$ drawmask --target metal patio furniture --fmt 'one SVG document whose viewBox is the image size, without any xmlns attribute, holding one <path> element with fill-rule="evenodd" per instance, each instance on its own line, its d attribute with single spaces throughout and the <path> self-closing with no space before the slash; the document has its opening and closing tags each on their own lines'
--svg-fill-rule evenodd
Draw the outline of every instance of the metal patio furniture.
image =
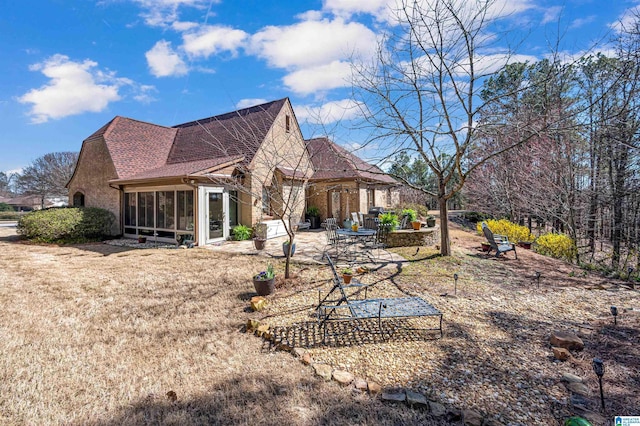
<svg viewBox="0 0 640 426">
<path fill-rule="evenodd" d="M 490 245 L 490 248 L 488 254 L 490 254 L 492 250 L 496 250 L 496 257 L 499 257 L 500 254 L 505 253 L 509 251 L 514 251 L 515 258 L 517 261 L 517 254 L 516 247 L 515 243 L 510 243 L 506 235 L 493 234 L 493 233 L 484 221 L 481 226 L 484 234 L 486 238 Z"/>
</svg>

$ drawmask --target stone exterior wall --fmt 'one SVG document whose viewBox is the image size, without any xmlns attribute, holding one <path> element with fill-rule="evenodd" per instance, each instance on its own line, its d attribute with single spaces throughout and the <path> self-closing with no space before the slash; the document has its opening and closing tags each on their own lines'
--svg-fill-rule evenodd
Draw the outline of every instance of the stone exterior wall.
<svg viewBox="0 0 640 426">
<path fill-rule="evenodd" d="M 117 178 L 116 171 L 105 143 L 101 137 L 91 140 L 87 140 L 83 143 L 75 172 L 68 186 L 70 200 L 78 192 L 84 194 L 85 206 L 102 208 L 110 211 L 116 216 L 116 222 L 112 230 L 112 235 L 117 235 L 121 233 L 121 192 L 108 184 L 109 180 Z"/>
<path fill-rule="evenodd" d="M 278 168 L 290 170 L 300 177 L 310 177 L 313 172 L 311 162 L 306 149 L 305 143 L 289 102 L 286 102 L 274 121 L 261 146 L 254 157 L 250 165 L 251 179 L 247 179 L 247 189 L 252 198 L 250 213 L 250 218 L 243 215 L 243 219 L 251 220 L 242 224 L 250 226 L 263 218 L 262 207 L 262 186 L 276 186 L 273 193 L 280 194 L 273 198 L 279 198 L 283 195 L 282 181 L 274 176 L 274 171 Z M 301 217 L 304 213 L 304 198 L 305 188 L 302 188 L 301 203 L 295 203 L 292 216 Z M 281 207 L 276 200 L 274 207 Z"/>
<path fill-rule="evenodd" d="M 417 231 L 411 230 L 398 230 L 390 232 L 387 237 L 387 246 L 392 247 L 423 246 L 435 245 L 439 241 L 440 233 L 439 227 L 432 228 L 423 228 Z"/>
</svg>

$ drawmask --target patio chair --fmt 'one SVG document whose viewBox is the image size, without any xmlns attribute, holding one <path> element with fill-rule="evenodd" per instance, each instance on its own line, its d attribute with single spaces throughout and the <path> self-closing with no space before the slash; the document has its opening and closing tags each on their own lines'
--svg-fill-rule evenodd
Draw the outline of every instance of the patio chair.
<svg viewBox="0 0 640 426">
<path fill-rule="evenodd" d="M 517 261 L 517 254 L 516 247 L 515 243 L 509 242 L 508 237 L 504 235 L 494 234 L 493 233 L 484 221 L 482 224 L 482 229 L 485 236 L 490 245 L 489 254 L 490 254 L 492 250 L 496 250 L 496 257 L 499 257 L 500 254 L 510 251 L 514 251 L 515 258 Z"/>
<path fill-rule="evenodd" d="M 335 219 L 329 217 L 325 226 L 325 233 L 327 244 L 334 250 L 336 258 L 342 253 L 346 251 L 346 239 L 342 236 L 338 235 L 337 232 L 338 227 L 335 223 Z M 329 219 L 333 219 L 333 221 L 329 221 Z"/>
</svg>

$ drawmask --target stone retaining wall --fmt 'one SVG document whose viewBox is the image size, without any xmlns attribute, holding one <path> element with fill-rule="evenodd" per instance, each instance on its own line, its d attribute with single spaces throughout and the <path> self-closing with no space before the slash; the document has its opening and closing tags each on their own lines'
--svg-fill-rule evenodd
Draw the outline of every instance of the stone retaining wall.
<svg viewBox="0 0 640 426">
<path fill-rule="evenodd" d="M 438 243 L 440 237 L 439 226 L 429 228 L 422 228 L 419 230 L 398 230 L 390 232 L 387 237 L 387 246 L 390 247 L 423 246 L 433 245 Z"/>
</svg>

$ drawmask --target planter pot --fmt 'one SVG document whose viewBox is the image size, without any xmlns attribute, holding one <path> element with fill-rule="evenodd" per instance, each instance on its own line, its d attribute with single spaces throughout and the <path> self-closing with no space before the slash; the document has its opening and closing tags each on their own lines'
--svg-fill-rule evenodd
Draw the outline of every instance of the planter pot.
<svg viewBox="0 0 640 426">
<path fill-rule="evenodd" d="M 146 239 L 147 241 L 146 237 L 138 237 L 138 243 L 146 243 Z"/>
<path fill-rule="evenodd" d="M 436 223 L 436 220 L 434 219 L 427 219 L 426 221 L 427 227 L 435 227 Z"/>
<path fill-rule="evenodd" d="M 265 247 L 266 240 L 265 239 L 255 238 L 253 240 L 255 249 L 258 250 L 263 250 Z"/>
<path fill-rule="evenodd" d="M 309 216 L 308 219 L 309 219 L 311 224 L 310 228 L 313 229 L 319 229 L 321 221 L 319 216 Z"/>
<path fill-rule="evenodd" d="M 491 247 L 490 243 L 486 242 L 483 242 L 482 245 L 482 251 L 485 252 L 489 252 L 491 248 Z"/>
<path fill-rule="evenodd" d="M 343 274 L 343 278 L 344 284 L 349 284 L 351 282 L 352 276 L 353 275 L 347 274 Z"/>
<path fill-rule="evenodd" d="M 531 249 L 532 245 L 532 242 L 518 242 L 518 246 L 523 248 L 526 249 Z"/>
<path fill-rule="evenodd" d="M 271 294 L 275 291 L 275 278 L 267 280 L 259 280 L 253 279 L 254 288 L 259 296 L 265 296 Z"/>
<path fill-rule="evenodd" d="M 420 230 L 422 225 L 423 224 L 419 221 L 413 221 L 415 222 L 411 222 L 411 224 L 414 230 Z"/>
<path fill-rule="evenodd" d="M 289 247 L 289 245 L 286 241 L 282 246 L 284 256 L 286 257 L 288 253 Z M 294 253 L 295 255 L 296 243 L 293 243 L 292 247 L 291 248 L 291 256 L 293 257 Z"/>
<path fill-rule="evenodd" d="M 353 224 L 352 223 L 351 228 L 353 232 L 357 232 L 359 227 L 359 225 L 357 224 Z"/>
</svg>

